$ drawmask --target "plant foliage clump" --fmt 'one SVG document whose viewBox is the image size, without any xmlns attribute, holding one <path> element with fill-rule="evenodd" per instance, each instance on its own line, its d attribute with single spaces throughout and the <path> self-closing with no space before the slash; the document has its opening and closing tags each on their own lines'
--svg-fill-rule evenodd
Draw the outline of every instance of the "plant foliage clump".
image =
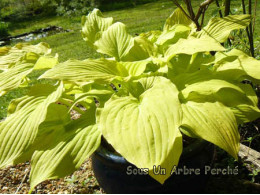
<svg viewBox="0 0 260 195">
<path fill-rule="evenodd" d="M 3 95 L 9 91 L 22 86 L 27 86 L 31 89 L 26 96 L 13 100 L 10 104 L 8 110 L 8 117 L 0 123 L 0 168 L 31 159 L 32 167 L 30 175 L 30 181 L 32 189 L 39 183 L 47 179 L 53 179 L 66 176 L 77 169 L 100 145 L 102 136 L 128 161 L 140 168 L 148 168 L 150 176 L 162 184 L 170 176 L 172 168 L 177 165 L 183 148 L 182 139 L 183 134 L 195 138 L 206 140 L 218 146 L 236 158 L 239 150 L 239 138 L 238 125 L 257 119 L 260 115 L 260 111 L 257 106 L 257 97 L 251 85 L 243 81 L 248 80 L 259 85 L 260 77 L 260 62 L 237 49 L 228 51 L 220 44 L 226 41 L 232 30 L 246 28 L 251 19 L 250 15 L 232 15 L 222 18 L 212 18 L 206 27 L 197 32 L 196 26 L 180 9 L 176 9 L 166 21 L 162 31 L 150 31 L 134 37 L 129 34 L 125 25 L 120 22 L 114 22 L 112 18 L 104 18 L 100 10 L 96 9 L 82 19 L 82 35 L 87 44 L 103 55 L 101 59 L 69 60 L 60 64 L 57 57 L 52 57 L 48 44 L 28 45 L 20 44 L 11 48 L 5 47 L 0 48 L 0 80 L 0 94 Z M 31 72 L 40 69 L 47 69 L 38 79 L 56 80 L 56 84 L 39 84 L 31 86 L 27 76 Z M 152 170 L 154 165 L 167 169 L 165 175 L 155 175 Z M 71 119 L 70 112 L 72 108 L 82 116 L 76 120 Z"/>
</svg>

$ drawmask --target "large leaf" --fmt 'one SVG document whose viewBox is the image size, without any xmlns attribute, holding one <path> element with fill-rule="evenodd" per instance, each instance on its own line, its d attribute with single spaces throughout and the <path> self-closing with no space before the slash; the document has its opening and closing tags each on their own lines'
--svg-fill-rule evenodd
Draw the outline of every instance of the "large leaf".
<svg viewBox="0 0 260 195">
<path fill-rule="evenodd" d="M 182 89 L 182 94 L 185 99 L 191 101 L 201 102 L 208 101 L 219 101 L 223 103 L 227 106 L 235 106 L 242 103 L 251 105 L 255 105 L 257 101 L 253 100 L 247 96 L 247 91 L 252 93 L 254 93 L 252 88 L 249 85 L 245 90 L 245 85 L 236 83 L 236 84 L 228 82 L 224 80 L 216 79 L 210 79 L 212 80 L 208 80 L 200 82 L 199 82 L 189 85 L 183 90 Z M 256 94 L 255 97 L 256 99 Z"/>
<path fill-rule="evenodd" d="M 36 64 L 35 64 L 33 69 L 35 70 L 48 69 L 53 68 L 57 63 L 58 65 L 58 56 L 53 57 L 49 56 L 42 56 L 37 60 Z"/>
<path fill-rule="evenodd" d="M 16 45 L 15 46 L 16 48 L 28 53 L 31 52 L 41 55 L 46 54 L 50 54 L 51 52 L 50 46 L 46 43 L 44 42 L 40 42 L 42 43 L 39 43 L 35 45 L 28 44 L 26 43 L 19 43 Z"/>
<path fill-rule="evenodd" d="M 165 31 L 159 36 L 157 42 L 156 40 L 156 44 L 161 45 L 167 45 L 176 43 L 180 38 L 186 39 L 188 36 L 191 30 L 189 27 L 182 25 L 175 25 L 172 30 L 166 31 Z"/>
<path fill-rule="evenodd" d="M 99 106 L 103 107 L 104 103 L 108 100 L 110 99 L 110 97 L 116 92 L 110 87 L 112 86 L 102 85 L 98 85 L 94 83 L 92 83 L 84 86 L 81 93 L 79 93 L 75 94 L 75 97 L 74 104 L 72 107 L 73 109 L 73 106 L 79 103 L 80 104 L 84 104 L 90 106 L 89 104 L 92 104 L 94 100 L 95 97 L 98 102 Z"/>
<path fill-rule="evenodd" d="M 200 103 L 207 102 L 220 102 L 229 107 L 234 113 L 238 123 L 241 124 L 247 122 L 252 121 L 260 117 L 259 114 L 258 103 L 258 99 L 252 87 L 248 84 L 244 84 L 237 82 L 233 81 L 223 80 L 223 78 L 213 74 L 208 70 L 203 70 L 190 74 L 181 74 L 176 77 L 173 81 L 178 86 L 179 90 L 182 90 L 180 98 L 184 102 L 188 101 L 192 101 Z"/>
<path fill-rule="evenodd" d="M 4 46 L 6 47 L 0 47 L 0 56 L 2 56 L 8 53 L 10 49 L 11 48 Z"/>
<path fill-rule="evenodd" d="M 25 57 L 27 53 L 33 52 L 34 53 L 39 55 L 48 54 L 52 51 L 49 49 L 49 45 L 45 43 L 40 43 L 36 45 L 22 44 L 18 44 L 11 48 L 6 48 L 5 46 L 2 50 L 0 57 L 0 70 L 6 70 L 11 67 L 15 65 L 17 62 L 21 61 L 21 58 Z"/>
<path fill-rule="evenodd" d="M 187 26 L 191 26 L 189 27 L 195 28 L 195 24 L 186 16 L 180 8 L 176 8 L 178 9 L 175 9 L 173 13 L 167 18 L 164 26 L 164 31 L 168 31 L 172 29 L 175 25 L 181 24 Z"/>
<path fill-rule="evenodd" d="M 128 96 L 120 97 L 115 95 L 107 102 L 99 114 L 99 126 L 105 139 L 127 160 L 140 168 L 147 168 L 150 170 L 149 174 L 162 184 L 170 175 L 171 170 L 173 166 L 178 164 L 179 157 L 182 151 L 182 138 L 178 128 L 180 124 L 182 116 L 181 107 L 178 97 L 178 91 L 174 84 L 167 79 L 162 77 L 150 77 L 141 80 L 142 86 L 139 91 L 139 95 L 133 96 Z M 153 166 L 160 166 L 167 169 L 165 175 L 155 175 L 153 172 Z"/>
<path fill-rule="evenodd" d="M 38 70 L 40 65 L 41 67 L 45 66 L 50 68 L 51 62 L 47 60 L 43 63 L 43 59 L 47 59 L 47 57 L 39 57 L 42 55 L 51 53 L 48 45 L 44 43 L 40 43 L 37 45 L 17 44 L 15 47 L 9 48 L 4 47 L 0 56 L 0 69 L 5 70 L 0 73 L 0 96 L 5 94 L 5 93 L 18 87 L 23 85 L 29 80 L 25 77 L 33 71 L 34 66 L 35 62 Z"/>
<path fill-rule="evenodd" d="M 217 53 L 215 62 L 214 69 L 217 73 L 227 78 L 236 80 L 241 79 L 242 76 L 249 76 L 255 79 L 260 80 L 260 61 L 254 58 L 247 55 L 241 51 L 239 50 L 233 49 L 233 50 L 227 53 Z"/>
<path fill-rule="evenodd" d="M 125 25 L 119 22 L 117 22 L 110 26 L 107 30 L 103 32 L 101 38 L 93 44 L 97 47 L 97 51 L 104 54 L 115 57 L 118 60 L 120 60 L 127 55 L 129 51 L 134 45 L 134 39 L 127 33 Z"/>
<path fill-rule="evenodd" d="M 99 39 L 103 31 L 107 30 L 108 27 L 112 25 L 113 21 L 113 18 L 104 18 L 102 14 L 99 9 L 95 9 L 87 16 L 83 16 L 82 19 L 82 35 L 84 40 L 91 46 L 93 46 L 94 42 Z"/>
<path fill-rule="evenodd" d="M 120 64 L 115 61 L 111 60 L 101 59 L 88 59 L 83 61 L 75 60 L 69 60 L 63 63 L 61 63 L 57 65 L 53 68 L 45 72 L 40 78 L 59 79 L 57 80 L 74 81 L 72 82 L 81 81 L 85 81 L 83 82 L 92 81 L 110 81 L 117 77 L 118 76 L 128 76 L 128 73 L 126 69 Z"/>
<path fill-rule="evenodd" d="M 242 124 L 253 121 L 259 118 L 260 118 L 260 110 L 257 106 L 253 106 L 246 104 L 241 104 L 231 108 L 236 118 L 238 123 L 241 124 Z"/>
<path fill-rule="evenodd" d="M 177 54 L 188 54 L 190 55 L 201 52 L 218 51 L 225 51 L 225 48 L 218 43 L 218 42 L 213 39 L 209 37 L 205 36 L 206 37 L 198 38 L 190 37 L 187 39 L 181 39 L 175 44 L 171 45 L 165 53 L 165 57 L 169 60 L 174 56 Z"/>
<path fill-rule="evenodd" d="M 204 81 L 190 85 L 182 91 L 183 96 L 185 100 L 189 100 L 202 103 L 206 101 L 207 102 L 214 102 L 218 101 L 231 108 L 239 124 L 252 121 L 260 117 L 260 111 L 257 106 L 258 100 L 256 95 L 254 91 L 250 85 L 240 84 L 236 84 L 232 83 L 222 80 L 213 79 L 213 80 Z"/>
<path fill-rule="evenodd" d="M 211 70 L 207 69 L 201 69 L 203 70 L 198 70 L 194 72 L 190 73 L 184 73 L 176 75 L 175 77 L 171 78 L 180 91 L 187 87 L 187 86 L 195 83 L 209 80 L 213 79 L 217 79 L 217 76 L 213 74 L 213 73 Z"/>
<path fill-rule="evenodd" d="M 6 70 L 1 73 L 0 74 L 0 96 L 4 95 L 7 92 L 23 85 L 29 80 L 26 76 L 34 70 L 51 68 L 58 63 L 57 57 L 43 56 L 37 55 L 39 54 L 29 52 L 24 55 L 24 56 L 19 59 L 21 60 L 17 62 L 12 66 Z"/>
<path fill-rule="evenodd" d="M 168 75 L 169 78 L 180 77 L 178 76 L 182 77 L 181 74 L 186 73 L 195 73 L 195 74 L 199 72 L 198 70 L 203 69 L 203 67 L 209 67 L 207 66 L 213 62 L 214 62 L 214 58 L 211 54 L 207 53 L 196 53 L 192 55 L 182 54 L 177 55 L 170 60 L 171 61 L 167 64 L 169 68 Z"/>
<path fill-rule="evenodd" d="M 242 29 L 246 28 L 249 24 L 251 20 L 251 16 L 249 15 L 230 15 L 223 18 L 212 18 L 209 22 L 207 26 L 203 28 L 200 32 L 197 33 L 197 36 L 200 37 L 209 36 L 213 38 L 217 41 L 221 43 L 225 42 L 227 39 L 231 31 L 238 29 Z"/>
<path fill-rule="evenodd" d="M 34 64 L 30 63 L 23 63 L 19 65 L 17 65 L 11 68 L 4 72 L 0 73 L 0 96 L 5 94 L 7 92 L 20 86 L 20 85 L 25 78 L 33 69 Z"/>
<path fill-rule="evenodd" d="M 31 90 L 28 96 L 24 96 L 12 109 L 13 113 L 8 116 L 4 122 L 0 123 L 0 168 L 4 167 L 8 165 L 12 165 L 16 163 L 21 156 L 22 156 L 24 151 L 30 147 L 34 141 L 37 134 L 40 123 L 44 121 L 48 107 L 51 103 L 56 102 L 61 95 L 64 86 L 60 85 L 57 89 L 49 85 L 35 85 Z"/>
<path fill-rule="evenodd" d="M 120 64 L 121 64 L 125 67 L 129 74 L 129 75 L 134 76 L 138 76 L 142 74 L 145 70 L 148 64 L 151 63 L 151 60 L 140 60 L 142 61 L 124 62 L 120 62 Z"/>
<path fill-rule="evenodd" d="M 122 61 L 139 61 L 144 60 L 152 56 L 156 55 L 156 50 L 154 44 L 151 42 L 146 38 L 141 36 L 138 36 L 134 38 L 134 44 L 129 51 L 127 55 L 121 58 Z"/>
<path fill-rule="evenodd" d="M 208 102 L 200 103 L 196 103 L 190 101 L 182 105 L 183 115 L 183 123 L 182 127 L 189 131 L 194 135 L 213 143 L 221 148 L 225 150 L 235 158 L 237 159 L 237 155 L 239 150 L 239 144 L 240 138 L 235 117 L 233 113 L 230 109 L 226 107 L 222 104 L 217 102 L 213 103 L 206 103 Z"/>
<path fill-rule="evenodd" d="M 67 108 L 64 108 L 59 105 L 55 104 L 49 107 L 46 120 L 40 125 L 39 129 L 40 133 L 37 137 L 36 142 L 39 143 L 37 151 L 33 154 L 32 161 L 32 169 L 30 175 L 31 190 L 39 183 L 48 179 L 55 179 L 60 178 L 72 173 L 79 168 L 84 161 L 99 147 L 101 139 L 101 133 L 98 129 L 95 123 L 95 109 L 88 110 L 84 117 L 75 121 L 70 121 L 70 117 L 67 113 Z"/>
<path fill-rule="evenodd" d="M 157 30 L 155 31 L 150 31 L 145 33 L 141 33 L 139 36 L 143 37 L 152 42 L 153 43 L 155 43 L 160 35 L 162 34 L 162 31 Z"/>
</svg>

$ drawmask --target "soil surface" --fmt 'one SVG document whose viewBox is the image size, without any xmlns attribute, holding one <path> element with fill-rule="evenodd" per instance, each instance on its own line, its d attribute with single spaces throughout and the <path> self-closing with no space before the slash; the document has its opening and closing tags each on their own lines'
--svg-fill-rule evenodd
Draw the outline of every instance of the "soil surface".
<svg viewBox="0 0 260 195">
<path fill-rule="evenodd" d="M 50 180 L 40 183 L 32 193 L 35 194 L 82 194 L 80 193 L 86 194 L 90 194 L 105 193 L 99 186 L 94 176 L 94 174 L 91 168 L 91 160 L 88 160 L 84 163 L 83 163 L 79 170 L 73 173 L 73 175 L 68 176 L 62 179 Z M 28 193 L 30 189 L 29 184 L 29 180 L 30 162 L 25 162 L 27 163 L 22 163 L 15 166 L 11 166 L 5 169 L 0 170 L 0 194 L 23 194 Z"/>
</svg>

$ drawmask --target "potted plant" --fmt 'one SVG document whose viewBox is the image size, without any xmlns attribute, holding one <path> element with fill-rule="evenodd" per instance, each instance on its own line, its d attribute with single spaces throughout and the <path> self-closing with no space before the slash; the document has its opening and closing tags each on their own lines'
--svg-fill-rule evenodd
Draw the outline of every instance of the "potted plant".
<svg viewBox="0 0 260 195">
<path fill-rule="evenodd" d="M 30 177 L 31 191 L 38 184 L 44 180 L 64 177 L 79 168 L 82 163 L 101 146 L 101 137 L 112 146 L 114 151 L 132 164 L 148 173 L 158 183 L 163 184 L 171 176 L 173 167 L 177 166 L 183 150 L 183 136 L 205 140 L 212 143 L 226 151 L 236 159 L 239 148 L 239 138 L 238 125 L 258 118 L 260 114 L 257 104 L 257 97 L 251 85 L 242 81 L 247 80 L 253 83 L 259 83 L 260 77 L 260 62 L 240 51 L 235 49 L 229 51 L 220 44 L 226 41 L 231 30 L 244 28 L 249 24 L 251 19 L 249 15 L 234 15 L 221 18 L 213 18 L 201 31 L 197 31 L 192 21 L 178 9 L 167 19 L 162 31 L 151 31 L 134 37 L 127 33 L 126 26 L 119 22 L 113 22 L 113 18 L 104 18 L 99 10 L 96 9 L 87 16 L 82 18 L 82 35 L 87 44 L 104 56 L 98 59 L 76 60 L 72 59 L 65 62 L 58 62 L 58 56 L 51 57 L 49 46 L 44 43 L 33 45 L 19 44 L 11 48 L 7 47 L 0 48 L 0 94 L 3 95 L 7 92 L 19 87 L 26 87 L 28 94 L 12 101 L 9 106 L 7 118 L 0 123 L 0 168 L 4 167 L 31 159 L 31 170 Z M 34 84 L 28 78 L 28 74 L 37 70 L 45 70 L 43 74 L 38 78 L 45 82 Z M 165 170 L 165 174 L 158 174 L 154 172 L 154 166 Z M 79 115 L 77 119 L 70 117 L 71 109 Z"/>
</svg>

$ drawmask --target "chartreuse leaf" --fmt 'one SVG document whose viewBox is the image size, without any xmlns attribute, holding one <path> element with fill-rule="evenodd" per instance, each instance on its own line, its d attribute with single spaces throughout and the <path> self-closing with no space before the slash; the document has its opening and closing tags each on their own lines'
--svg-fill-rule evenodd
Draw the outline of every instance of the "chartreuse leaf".
<svg viewBox="0 0 260 195">
<path fill-rule="evenodd" d="M 198 38 L 199 37 L 209 36 L 213 38 L 217 41 L 221 43 L 225 42 L 227 39 L 231 31 L 238 29 L 242 29 L 246 28 L 249 24 L 251 20 L 251 16 L 249 15 L 230 15 L 223 18 L 213 18 L 209 21 L 208 25 L 201 30 L 201 31 L 196 33 Z"/>
<path fill-rule="evenodd" d="M 51 69 L 45 72 L 40 78 L 56 79 L 75 82 L 78 81 L 85 81 L 83 82 L 92 81 L 110 81 L 119 76 L 124 77 L 128 76 L 128 73 L 126 69 L 120 64 L 113 60 L 101 59 L 88 59 L 83 61 L 75 60 L 69 60 L 63 63 L 61 63 L 57 65 Z"/>
<path fill-rule="evenodd" d="M 223 75 L 227 78 L 237 80 L 237 79 L 241 79 L 242 76 L 249 76 L 255 79 L 260 80 L 260 68 L 259 70 L 260 65 L 260 61 L 254 58 L 247 55 L 241 51 L 236 49 L 233 49 L 233 50 L 227 53 L 220 53 L 220 52 L 216 54 L 216 58 L 215 62 L 214 69 L 218 74 Z"/>
<path fill-rule="evenodd" d="M 256 94 L 250 85 L 239 83 L 239 82 L 223 80 L 223 78 L 215 76 L 209 71 L 204 70 L 191 74 L 182 74 L 177 77 L 173 82 L 176 83 L 180 90 L 183 89 L 181 92 L 182 96 L 179 96 L 186 101 L 192 101 L 201 103 L 206 102 L 221 102 L 232 110 L 239 124 L 252 120 L 256 119 L 260 117 L 259 113 L 260 111 L 257 106 L 258 100 Z"/>
<path fill-rule="evenodd" d="M 231 107 L 231 109 L 236 117 L 238 124 L 242 124 L 253 121 L 259 118 L 260 118 L 260 111 L 258 107 L 257 106 L 253 106 L 246 104 L 240 104 L 234 107 Z"/>
<path fill-rule="evenodd" d="M 11 68 L 4 72 L 0 73 L 0 96 L 4 95 L 7 92 L 20 86 L 22 82 L 23 79 L 31 72 L 32 72 L 34 64 L 30 63 L 22 63 L 22 64 L 15 66 Z"/>
<path fill-rule="evenodd" d="M 34 141 L 40 124 L 45 119 L 48 106 L 52 103 L 57 101 L 61 95 L 63 90 L 63 86 L 61 85 L 57 88 L 50 85 L 35 85 L 31 90 L 29 94 L 21 99 L 17 105 L 13 105 L 12 112 L 0 125 L 0 169 L 8 165 L 13 165 L 22 156 L 24 151 L 28 149 Z"/>
<path fill-rule="evenodd" d="M 91 109 L 81 118 L 74 121 L 70 121 L 70 117 L 67 112 L 67 108 L 53 103 L 48 110 L 46 120 L 40 125 L 39 130 L 40 134 L 38 135 L 36 140 L 38 144 L 36 150 L 32 158 L 32 169 L 30 175 L 31 190 L 39 183 L 48 179 L 56 179 L 72 173 L 79 168 L 84 161 L 99 147 L 101 140 L 101 133 L 95 123 L 95 109 Z"/>
<path fill-rule="evenodd" d="M 12 66 L 20 60 L 25 54 L 24 52 L 14 47 L 8 50 L 10 51 L 4 54 L 5 55 L 0 56 L 0 70 L 6 70 Z"/>
<path fill-rule="evenodd" d="M 145 70 L 148 64 L 151 63 L 151 60 L 140 60 L 142 61 L 124 62 L 120 62 L 120 64 L 122 64 L 131 76 L 138 76 L 142 74 Z"/>
<path fill-rule="evenodd" d="M 180 38 L 186 39 L 188 36 L 191 30 L 189 27 L 182 25 L 176 25 L 171 29 L 173 30 L 165 31 L 157 38 L 156 44 L 161 45 L 167 45 L 176 43 Z"/>
<path fill-rule="evenodd" d="M 103 31 L 107 30 L 109 26 L 111 26 L 113 22 L 113 18 L 104 18 L 102 14 L 99 9 L 95 9 L 87 16 L 83 16 L 82 19 L 82 34 L 83 38 L 89 45 L 93 47 L 94 42 L 99 39 Z"/>
<path fill-rule="evenodd" d="M 150 41 L 150 42 L 155 43 L 160 35 L 162 34 L 162 31 L 157 30 L 155 31 L 150 31 L 145 33 L 141 33 L 139 36 L 143 37 Z"/>
<path fill-rule="evenodd" d="M 26 43 L 18 43 L 15 47 L 23 51 L 28 53 L 31 52 L 41 55 L 46 54 L 50 54 L 51 52 L 51 50 L 49 44 L 45 43 L 46 42 L 43 42 L 39 43 L 35 45 L 28 44 Z"/>
<path fill-rule="evenodd" d="M 0 57 L 0 63 L 2 63 L 3 67 L 6 67 L 5 71 L 0 73 L 0 96 L 4 95 L 5 93 L 18 87 L 27 86 L 28 84 L 26 76 L 33 71 L 35 62 L 37 68 L 45 66 L 45 68 L 53 66 L 51 60 L 48 60 L 48 58 L 51 59 L 51 57 L 40 57 L 41 55 L 48 54 L 50 50 L 48 45 L 44 43 L 41 43 L 37 45 L 29 45 L 19 44 L 14 47 L 10 48 Z"/>
<path fill-rule="evenodd" d="M 33 68 L 34 70 L 47 69 L 53 68 L 57 63 L 58 65 L 58 56 L 53 57 L 49 56 L 41 56 L 37 61 Z"/>
<path fill-rule="evenodd" d="M 93 83 L 85 86 L 84 86 L 81 93 L 75 94 L 75 97 L 74 104 L 72 107 L 79 103 L 81 104 L 82 102 L 87 104 L 88 105 L 93 103 L 95 97 L 98 101 L 100 106 L 104 107 L 103 106 L 106 101 L 109 100 L 112 95 L 115 91 L 109 86 L 104 85 L 100 85 Z"/>
<path fill-rule="evenodd" d="M 156 51 L 154 44 L 144 37 L 140 36 L 138 36 L 132 39 L 134 39 L 134 44 L 129 51 L 125 56 L 121 58 L 121 61 L 139 61 L 144 60 L 150 57 L 155 55 Z"/>
<path fill-rule="evenodd" d="M 7 54 L 10 49 L 11 48 L 4 46 L 6 47 L 0 47 L 0 56 L 2 56 L 6 54 Z"/>
<path fill-rule="evenodd" d="M 254 120 L 260 117 L 260 111 L 257 105 L 258 102 L 257 97 L 254 91 L 250 85 L 240 84 L 235 84 L 222 80 L 216 80 L 212 79 L 212 80 L 196 83 L 190 85 L 181 92 L 186 100 L 191 100 L 197 102 L 214 102 L 218 101 L 229 107 L 233 112 L 236 118 L 238 123 L 240 124 Z"/>
<path fill-rule="evenodd" d="M 117 22 L 110 26 L 107 30 L 102 33 L 101 38 L 94 43 L 96 47 L 98 52 L 114 57 L 118 60 L 120 60 L 127 55 L 129 51 L 134 45 L 134 39 L 127 33 L 125 25 L 119 22 Z"/>
<path fill-rule="evenodd" d="M 80 93 L 84 92 L 82 90 L 82 86 L 81 84 L 77 82 L 63 81 L 64 85 L 65 93 L 68 95 L 74 95 Z M 84 83 L 86 85 L 93 83 L 93 81 L 88 82 Z"/>
<path fill-rule="evenodd" d="M 224 80 L 216 79 L 210 79 L 212 80 L 208 80 L 200 82 L 199 82 L 189 85 L 183 90 L 182 89 L 182 94 L 185 99 L 191 101 L 201 102 L 208 101 L 220 101 L 226 105 L 228 106 L 232 106 L 236 105 L 240 103 L 245 103 L 251 105 L 255 105 L 255 101 L 251 101 L 251 99 L 247 97 L 246 92 L 242 89 L 244 88 L 243 84 L 240 84 L 236 83 L 236 84 L 228 82 Z M 250 88 L 252 86 L 246 86 Z M 253 91 L 252 87 L 250 91 Z"/>
<path fill-rule="evenodd" d="M 185 88 L 189 85 L 199 82 L 200 82 L 217 78 L 212 72 L 211 70 L 207 69 L 202 69 L 204 70 L 200 70 L 193 72 L 189 73 L 185 73 L 179 74 L 172 78 L 171 79 L 176 85 L 177 86 L 179 90 L 183 90 Z"/>
<path fill-rule="evenodd" d="M 190 26 L 190 27 L 194 28 L 196 27 L 194 23 L 186 16 L 180 8 L 176 8 L 178 9 L 175 9 L 173 13 L 167 18 L 163 29 L 164 31 L 168 31 L 172 29 L 175 25 L 181 24 L 186 26 Z"/>
<path fill-rule="evenodd" d="M 182 151 L 182 137 L 178 128 L 180 124 L 182 117 L 181 105 L 178 98 L 178 91 L 175 85 L 168 79 L 161 77 L 151 77 L 147 78 L 143 78 L 140 82 L 142 85 L 138 92 L 130 93 L 136 95 L 132 96 L 126 96 L 120 97 L 115 95 L 107 102 L 105 104 L 104 108 L 98 112 L 98 123 L 104 137 L 126 160 L 140 168 L 149 168 L 149 174 L 159 182 L 162 183 L 169 177 L 173 166 L 178 164 L 179 158 Z M 153 173 L 153 166 L 160 166 L 166 169 L 166 175 L 157 175 Z"/>
<path fill-rule="evenodd" d="M 165 57 L 169 60 L 170 60 L 177 54 L 186 54 L 191 55 L 199 52 L 218 51 L 225 51 L 225 49 L 220 43 L 209 37 L 205 36 L 200 38 L 190 37 L 187 39 L 181 39 L 175 44 L 171 45 L 165 53 Z"/>
<path fill-rule="evenodd" d="M 239 150 L 239 144 L 240 138 L 239 133 L 237 129 L 237 125 L 235 116 L 229 108 L 218 102 L 212 103 L 207 102 L 199 103 L 189 101 L 186 103 L 182 104 L 183 116 L 183 121 L 182 127 L 184 127 L 186 131 L 190 131 L 194 135 L 210 142 L 218 146 L 226 151 L 235 158 L 237 159 L 237 155 Z"/>
<path fill-rule="evenodd" d="M 4 47 L 2 50 L 0 57 L 0 70 L 6 70 L 11 67 L 15 65 L 17 62 L 21 61 L 21 58 L 25 57 L 27 53 L 33 52 L 32 53 L 40 55 L 49 54 L 51 51 L 48 44 L 44 43 L 40 43 L 36 45 L 32 45 L 24 44 L 20 43 L 11 48 Z"/>
<path fill-rule="evenodd" d="M 169 68 L 168 75 L 169 78 L 173 78 L 181 74 L 186 73 L 198 73 L 200 69 L 205 69 L 206 66 L 206 72 L 208 68 L 208 65 L 213 63 L 215 59 L 210 53 L 196 53 L 192 55 L 182 54 L 177 55 L 170 60 L 171 61 L 167 64 Z"/>
<path fill-rule="evenodd" d="M 246 101 L 241 101 L 241 99 L 238 95 L 237 101 L 233 101 L 238 103 L 237 104 L 237 105 L 231 108 L 237 120 L 238 124 L 241 124 L 249 122 L 257 119 L 260 118 L 260 110 L 258 107 L 258 98 L 256 94 L 251 85 L 247 84 L 240 84 L 239 86 L 242 88 L 248 100 L 249 98 L 250 102 L 250 103 L 244 102 Z M 235 98 L 234 94 L 229 95 L 228 93 L 227 95 L 230 99 L 231 101 L 232 96 Z"/>
</svg>

